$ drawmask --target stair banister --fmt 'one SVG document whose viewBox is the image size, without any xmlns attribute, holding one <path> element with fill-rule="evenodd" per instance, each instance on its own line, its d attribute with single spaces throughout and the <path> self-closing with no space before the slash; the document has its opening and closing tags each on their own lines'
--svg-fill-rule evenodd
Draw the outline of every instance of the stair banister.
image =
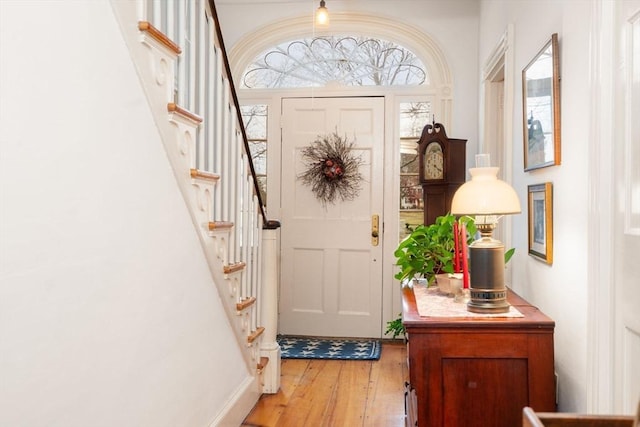
<svg viewBox="0 0 640 427">
<path fill-rule="evenodd" d="M 138 58 L 143 52 L 151 59 L 137 64 L 166 150 L 195 225 L 211 268 L 213 281 L 217 287 L 239 343 L 244 349 L 245 360 L 250 372 L 257 376 L 262 392 L 276 393 L 280 384 L 280 349 L 276 341 L 277 323 L 278 255 L 279 222 L 267 219 L 222 36 L 214 0 L 198 2 L 162 2 L 139 0 L 141 42 L 146 49 L 134 48 L 139 54 L 131 57 Z M 164 126 L 161 106 L 163 97 L 165 114 L 172 126 Z"/>
</svg>

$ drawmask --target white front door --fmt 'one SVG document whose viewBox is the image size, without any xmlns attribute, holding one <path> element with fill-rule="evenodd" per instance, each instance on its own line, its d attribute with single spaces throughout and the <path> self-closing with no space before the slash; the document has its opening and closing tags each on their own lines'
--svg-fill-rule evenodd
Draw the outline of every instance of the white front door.
<svg viewBox="0 0 640 427">
<path fill-rule="evenodd" d="M 614 234 L 614 315 L 615 342 L 614 353 L 614 412 L 634 414 L 640 398 L 640 292 L 639 286 L 640 268 L 637 257 L 640 252 L 640 127 L 638 120 L 640 113 L 640 39 L 640 0 L 629 0 L 618 3 L 616 33 L 619 38 L 617 51 L 619 55 L 616 62 L 618 84 L 615 98 L 616 134 L 612 142 L 616 161 L 614 180 L 616 184 L 615 203 Z"/>
<path fill-rule="evenodd" d="M 360 98 L 320 98 L 282 99 L 281 200 L 281 259 L 280 334 L 341 337 L 380 337 L 382 329 L 382 249 L 384 98 L 380 97 Z M 362 160 L 360 171 L 362 177 L 359 194 L 352 200 L 343 201 L 339 198 L 326 206 L 316 198 L 310 187 L 298 178 L 308 167 L 300 155 L 318 136 L 333 133 L 354 143 L 353 154 Z M 372 242 L 372 218 L 379 214 L 380 237 L 377 247 Z"/>
</svg>

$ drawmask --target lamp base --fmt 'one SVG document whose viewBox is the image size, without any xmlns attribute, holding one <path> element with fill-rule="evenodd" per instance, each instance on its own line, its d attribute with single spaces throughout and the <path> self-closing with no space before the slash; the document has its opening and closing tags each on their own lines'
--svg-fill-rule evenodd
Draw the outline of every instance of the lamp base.
<svg viewBox="0 0 640 427">
<path fill-rule="evenodd" d="M 488 235 L 484 235 L 481 239 L 475 241 L 469 246 L 470 252 L 470 263 L 472 270 L 470 288 L 470 300 L 467 305 L 468 311 L 476 313 L 504 313 L 509 311 L 509 305 L 506 300 L 507 291 L 504 282 L 504 246 L 500 241 L 493 239 Z M 484 229 L 489 232 L 491 227 Z"/>
<path fill-rule="evenodd" d="M 509 311 L 510 304 L 506 300 L 507 293 L 506 289 L 480 289 L 470 288 L 470 300 L 467 304 L 467 310 L 471 312 L 484 314 L 505 313 Z"/>
</svg>

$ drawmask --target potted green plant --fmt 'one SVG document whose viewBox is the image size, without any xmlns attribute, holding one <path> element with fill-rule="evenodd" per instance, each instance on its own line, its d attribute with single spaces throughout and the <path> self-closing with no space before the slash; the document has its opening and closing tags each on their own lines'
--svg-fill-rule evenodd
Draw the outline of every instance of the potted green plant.
<svg viewBox="0 0 640 427">
<path fill-rule="evenodd" d="M 464 224 L 467 231 L 467 245 L 472 243 L 477 230 L 474 219 L 468 216 L 463 216 L 457 220 L 451 213 L 437 218 L 433 224 L 417 226 L 412 233 L 401 242 L 395 251 L 396 263 L 401 269 L 394 277 L 402 282 L 416 278 L 426 278 L 428 286 L 434 283 L 437 274 L 444 273 L 453 273 L 453 256 L 455 245 L 453 234 L 454 223 L 458 220 L 460 225 Z M 393 338 L 404 335 L 405 330 L 400 316 L 396 319 L 387 322 L 386 336 L 391 334 Z M 505 251 L 505 264 L 509 261 L 515 251 L 515 247 Z"/>
<path fill-rule="evenodd" d="M 465 215 L 458 220 L 454 215 L 448 214 L 437 218 L 433 224 L 417 226 L 411 234 L 401 242 L 395 251 L 396 263 L 401 269 L 394 277 L 402 282 L 415 278 L 426 278 L 429 285 L 433 283 L 436 274 L 445 273 L 454 273 L 453 262 L 455 244 L 453 235 L 454 223 L 458 221 L 466 227 L 468 233 L 466 241 L 470 244 L 473 240 L 476 230 L 473 218 Z"/>
</svg>

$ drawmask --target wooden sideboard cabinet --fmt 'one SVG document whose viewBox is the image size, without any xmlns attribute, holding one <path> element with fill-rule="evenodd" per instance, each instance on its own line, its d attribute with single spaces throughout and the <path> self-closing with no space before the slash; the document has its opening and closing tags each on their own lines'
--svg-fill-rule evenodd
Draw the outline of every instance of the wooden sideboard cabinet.
<svg viewBox="0 0 640 427">
<path fill-rule="evenodd" d="M 511 318 L 470 317 L 466 318 L 421 317 L 418 312 L 413 288 L 407 284 L 403 289 L 403 321 L 408 337 L 408 361 L 411 392 L 407 393 L 407 424 L 423 427 L 512 427 L 522 425 L 522 409 L 527 406 L 536 411 L 556 412 L 556 393 L 554 369 L 554 321 L 512 291 L 508 290 L 508 302 L 522 313 L 525 317 Z"/>
</svg>

